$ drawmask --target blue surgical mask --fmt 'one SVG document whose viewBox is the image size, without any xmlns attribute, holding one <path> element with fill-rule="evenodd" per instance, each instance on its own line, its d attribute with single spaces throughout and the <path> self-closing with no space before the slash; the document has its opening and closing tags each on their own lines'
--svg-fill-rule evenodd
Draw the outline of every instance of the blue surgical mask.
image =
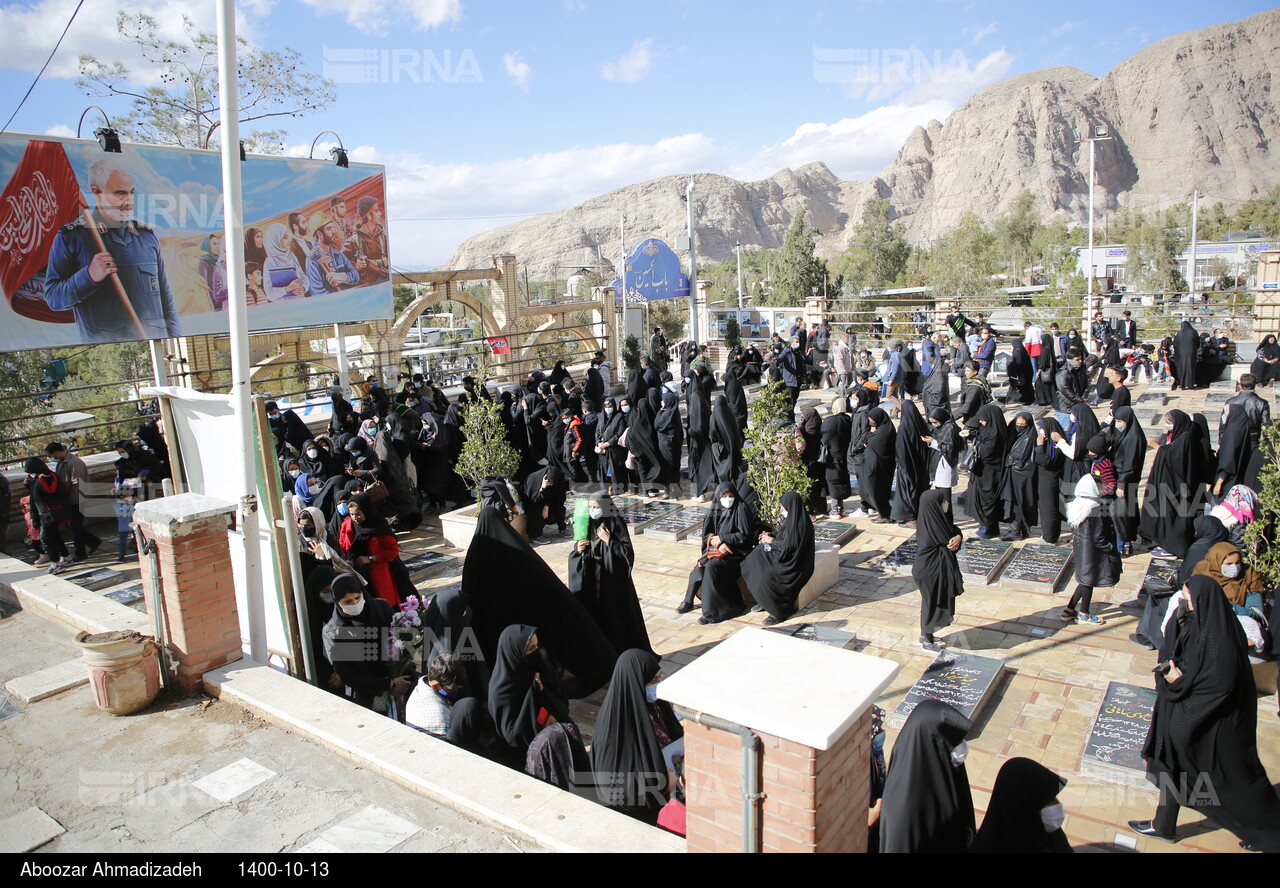
<svg viewBox="0 0 1280 888">
<path fill-rule="evenodd" d="M 658 699 L 657 691 L 658 685 L 648 685 L 645 690 L 647 703 L 656 703 Z"/>
<path fill-rule="evenodd" d="M 346 517 L 349 513 L 348 503 L 339 503 L 337 507 L 338 513 Z"/>
</svg>

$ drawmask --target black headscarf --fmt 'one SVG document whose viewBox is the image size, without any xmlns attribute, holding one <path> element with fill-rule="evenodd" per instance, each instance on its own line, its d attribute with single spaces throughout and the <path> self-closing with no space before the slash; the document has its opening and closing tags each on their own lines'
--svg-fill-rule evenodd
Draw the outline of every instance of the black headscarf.
<svg viewBox="0 0 1280 888">
<path fill-rule="evenodd" d="M 739 426 L 744 429 L 747 425 L 748 413 L 747 398 L 739 376 L 732 372 L 725 372 L 724 377 L 724 396 L 728 401 L 729 406 L 738 422 Z"/>
<path fill-rule="evenodd" d="M 736 482 L 740 474 L 742 459 L 743 432 L 725 397 L 721 396 L 715 402 L 712 412 L 712 420 L 710 437 L 717 482 Z"/>
<path fill-rule="evenodd" d="M 1113 423 L 1110 431 L 1109 440 L 1112 450 L 1112 458 L 1120 483 L 1132 483 L 1140 481 L 1147 451 L 1147 445 L 1144 432 L 1131 407 L 1121 407 L 1113 412 Z M 1125 423 L 1127 428 L 1121 433 L 1115 423 Z"/>
<path fill-rule="evenodd" d="M 363 523 L 357 522 L 353 517 L 351 523 L 354 540 L 367 540 L 377 536 L 391 535 L 395 533 L 372 499 L 368 494 L 362 493 L 351 497 L 350 502 L 360 507 L 365 519 Z"/>
<path fill-rule="evenodd" d="M 976 823 L 966 767 L 952 764 L 951 753 L 965 738 L 972 726 L 970 721 L 949 705 L 933 699 L 925 699 L 911 712 L 894 745 L 886 780 L 880 824 L 880 850 L 884 853 L 964 853 Z"/>
<path fill-rule="evenodd" d="M 618 659 L 607 694 L 596 718 L 591 754 L 592 769 L 595 773 L 598 799 L 607 806 L 628 809 L 647 809 L 652 813 L 662 806 L 661 790 L 667 774 L 665 759 L 653 725 L 655 710 L 671 743 L 684 735 L 669 703 L 662 701 L 650 705 L 646 699 L 646 685 L 659 674 L 659 657 L 648 651 L 633 649 L 624 652 Z"/>
<path fill-rule="evenodd" d="M 813 524 L 807 513 L 803 499 L 795 491 L 789 491 L 781 497 L 781 508 L 786 514 L 770 548 L 758 545 L 743 562 L 742 573 L 748 588 L 758 603 L 777 619 L 784 619 L 794 612 L 798 594 L 813 574 L 815 561 L 815 541 Z"/>
<path fill-rule="evenodd" d="M 1041 810 L 1051 804 L 1068 782 L 1036 761 L 1020 757 L 1006 760 L 997 776 L 984 820 L 970 849 L 970 853 L 1072 853 L 1072 849 L 1062 829 L 1046 832 L 1040 817 Z"/>
<path fill-rule="evenodd" d="M 485 507 L 481 511 L 463 566 L 462 589 L 473 610 L 472 621 L 481 649 L 490 661 L 495 656 L 499 637 L 506 627 L 516 623 L 540 626 L 539 639 L 551 656 L 576 678 L 565 687 L 571 697 L 588 696 L 607 681 L 618 655 L 589 614 L 546 563 L 497 511 Z"/>
<path fill-rule="evenodd" d="M 891 486 L 896 473 L 897 431 L 883 409 L 876 407 L 867 412 L 868 422 L 872 428 L 867 438 L 862 471 L 859 475 L 859 490 L 870 506 L 878 512 L 882 518 L 889 519 L 891 511 Z"/>
<path fill-rule="evenodd" d="M 1183 321 L 1173 341 L 1174 352 L 1171 365 L 1175 381 L 1181 388 L 1188 389 L 1197 387 L 1197 371 L 1200 353 L 1200 339 L 1193 326 L 1187 321 Z"/>
<path fill-rule="evenodd" d="M 538 720 L 539 710 L 544 709 L 559 722 L 569 721 L 569 708 L 555 671 L 542 655 L 540 631 L 536 627 L 516 624 L 506 627 L 499 638 L 488 693 L 488 708 L 500 735 L 511 747 L 523 753 L 541 729 Z M 525 653 L 530 639 L 535 633 L 539 633 L 539 650 L 530 656 Z M 535 675 L 539 676 L 543 689 L 539 691 L 533 682 Z"/>
<path fill-rule="evenodd" d="M 914 402 L 905 399 L 902 404 L 896 443 L 896 488 L 892 494 L 892 517 L 894 521 L 907 522 L 916 520 L 920 497 L 929 484 L 928 471 L 928 447 L 921 438 L 929 435 L 931 429 L 921 416 Z"/>
<path fill-rule="evenodd" d="M 1088 441 L 1098 434 L 1101 428 L 1093 411 L 1088 405 L 1080 403 L 1073 406 L 1071 413 L 1074 420 L 1075 431 L 1071 437 L 1073 447 L 1074 457 L 1064 468 L 1063 481 L 1073 488 L 1075 483 L 1083 476 L 1090 474 L 1093 460 L 1089 457 L 1086 447 Z"/>
<path fill-rule="evenodd" d="M 1179 588 L 1187 582 L 1196 567 L 1207 555 L 1210 549 L 1217 543 L 1231 541 L 1230 533 L 1223 523 L 1214 515 L 1200 515 L 1194 520 L 1193 527 L 1195 539 L 1189 548 L 1187 554 L 1179 568 L 1177 579 Z"/>
<path fill-rule="evenodd" d="M 950 498 L 945 491 L 934 489 L 926 492 L 922 495 L 916 533 L 917 556 L 912 568 L 912 575 L 920 590 L 922 598 L 922 628 L 930 634 L 951 624 L 954 616 L 955 599 L 964 592 L 963 581 L 956 554 L 948 548 L 950 541 L 960 533 L 951 511 Z"/>
<path fill-rule="evenodd" d="M 1000 407 L 993 403 L 987 403 L 978 411 L 977 419 L 980 423 L 976 443 L 977 461 L 972 475 L 965 505 L 966 513 L 978 521 L 979 525 L 986 527 L 996 526 L 1003 516 L 1003 487 L 1007 449 L 1007 425 Z"/>
</svg>

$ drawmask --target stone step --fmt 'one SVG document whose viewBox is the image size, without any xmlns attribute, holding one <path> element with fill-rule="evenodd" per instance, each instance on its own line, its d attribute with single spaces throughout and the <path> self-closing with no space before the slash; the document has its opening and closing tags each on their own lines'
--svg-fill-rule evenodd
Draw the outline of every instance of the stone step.
<svg viewBox="0 0 1280 888">
<path fill-rule="evenodd" d="M 83 658 L 77 658 L 7 682 L 5 688 L 14 699 L 25 705 L 50 697 L 88 682 L 88 668 Z"/>
</svg>

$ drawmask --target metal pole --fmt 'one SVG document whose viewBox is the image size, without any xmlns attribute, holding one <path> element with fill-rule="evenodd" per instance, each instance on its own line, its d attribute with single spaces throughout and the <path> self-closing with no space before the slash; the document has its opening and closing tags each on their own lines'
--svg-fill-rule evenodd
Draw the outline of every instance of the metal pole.
<svg viewBox="0 0 1280 888">
<path fill-rule="evenodd" d="M 1081 333 L 1085 334 L 1089 329 L 1091 313 L 1093 309 L 1094 287 L 1094 212 L 1095 140 L 1091 131 L 1089 141 L 1089 188 L 1088 233 L 1088 262 L 1086 271 L 1087 277 L 1087 297 L 1085 301 Z"/>
<path fill-rule="evenodd" d="M 346 397 L 350 395 L 349 361 L 346 346 L 344 324 L 333 324 L 334 334 L 337 345 L 338 370 L 339 384 L 343 391 L 343 396 Z"/>
<path fill-rule="evenodd" d="M 742 246 L 740 242 L 735 244 L 737 256 L 737 278 L 738 298 L 737 303 L 740 311 L 743 307 L 743 295 L 744 297 L 743 287 L 742 256 L 741 257 Z"/>
<path fill-rule="evenodd" d="M 241 454 L 239 486 L 241 493 L 237 526 L 242 534 L 249 629 L 250 657 L 257 662 L 266 663 L 268 656 L 265 634 L 265 613 L 260 558 L 255 434 L 251 401 L 250 361 L 243 248 L 244 241 L 239 144 L 235 0 L 218 0 L 217 17 L 222 183 L 224 202 L 224 243 L 230 280 L 228 310 L 233 410 L 237 421 L 237 443 Z"/>
<path fill-rule="evenodd" d="M 690 288 L 689 297 L 690 322 L 689 327 L 691 341 L 697 342 L 699 338 L 697 308 L 697 273 L 693 194 L 694 190 L 694 181 L 692 175 L 688 182 L 686 191 L 687 203 L 687 225 L 690 248 L 689 257 L 690 268 L 689 279 Z"/>
<path fill-rule="evenodd" d="M 1197 265 L 1198 217 L 1198 205 L 1199 193 L 1197 189 L 1193 193 L 1190 257 L 1187 280 L 1189 294 L 1197 289 L 1198 270 Z"/>
<path fill-rule="evenodd" d="M 167 340 L 152 339 L 148 341 L 155 385 L 160 388 L 169 385 L 166 358 L 163 345 Z"/>
</svg>

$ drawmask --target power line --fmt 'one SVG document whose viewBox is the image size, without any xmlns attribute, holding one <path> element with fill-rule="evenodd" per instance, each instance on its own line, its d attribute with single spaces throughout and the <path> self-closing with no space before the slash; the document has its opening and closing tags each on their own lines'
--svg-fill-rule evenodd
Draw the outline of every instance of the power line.
<svg viewBox="0 0 1280 888">
<path fill-rule="evenodd" d="M 0 132 L 7 131 L 9 126 L 14 120 L 29 97 L 55 55 L 85 0 L 79 0 L 77 5 L 53 49 L 15 110 Z"/>
</svg>

